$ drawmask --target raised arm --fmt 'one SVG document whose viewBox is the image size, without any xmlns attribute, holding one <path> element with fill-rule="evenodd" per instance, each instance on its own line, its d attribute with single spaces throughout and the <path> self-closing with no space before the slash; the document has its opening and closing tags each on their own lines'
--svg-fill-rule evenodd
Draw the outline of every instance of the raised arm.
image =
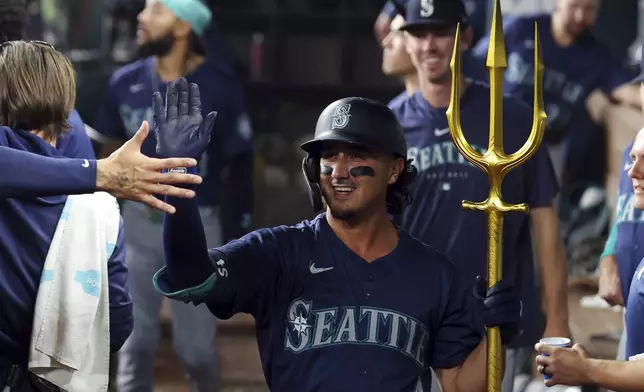
<svg viewBox="0 0 644 392">
<path fill-rule="evenodd" d="M 196 200 L 183 200 L 167 197 L 166 201 L 177 206 L 177 214 L 165 216 L 163 228 L 163 235 L 166 264 L 154 277 L 153 282 L 157 291 L 169 298 L 197 305 L 205 302 L 217 317 L 224 319 L 238 312 L 250 313 L 256 316 L 261 313 L 264 304 L 270 303 L 267 287 L 279 269 L 280 253 L 275 233 L 267 230 L 252 233 L 238 240 L 234 240 L 222 247 L 208 250 L 205 235 Z M 183 78 L 168 85 L 165 107 L 160 95 L 156 93 L 153 105 L 159 154 L 163 156 L 171 155 L 199 157 L 208 146 L 216 114 L 212 112 L 202 121 L 198 85 L 190 84 Z"/>
<path fill-rule="evenodd" d="M 0 146 L 0 165 L 3 169 L 0 175 L 0 197 L 7 198 L 31 197 L 57 195 L 90 193 L 96 191 L 97 181 L 97 164 L 95 160 L 73 159 L 60 159 L 43 156 L 24 151 L 14 149 L 4 146 Z"/>
</svg>

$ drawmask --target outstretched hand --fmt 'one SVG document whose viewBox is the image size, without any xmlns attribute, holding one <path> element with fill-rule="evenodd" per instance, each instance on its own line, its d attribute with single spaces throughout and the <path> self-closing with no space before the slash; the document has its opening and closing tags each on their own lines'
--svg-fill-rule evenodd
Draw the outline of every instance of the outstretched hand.
<svg viewBox="0 0 644 392">
<path fill-rule="evenodd" d="M 166 184 L 200 184 L 202 180 L 198 175 L 179 173 L 164 173 L 160 171 L 176 168 L 193 167 L 197 165 L 197 160 L 190 158 L 178 158 L 156 159 L 145 156 L 141 152 L 141 147 L 149 133 L 149 124 L 144 121 L 136 134 L 121 147 L 108 157 L 97 161 L 97 190 L 107 192 L 118 198 L 142 202 L 152 207 L 168 213 L 175 213 L 175 208 L 152 195 L 157 194 L 183 198 L 194 198 L 194 191 Z"/>
<path fill-rule="evenodd" d="M 187 82 L 186 78 L 181 78 L 176 81 L 170 82 L 167 86 L 165 107 L 161 94 L 157 91 L 153 97 L 153 104 L 154 122 L 153 131 L 157 140 L 157 154 L 162 158 L 175 157 L 181 157 L 199 159 L 210 142 L 212 130 L 217 116 L 216 112 L 210 112 L 204 120 L 201 113 L 201 104 L 199 88 L 197 84 Z"/>
</svg>

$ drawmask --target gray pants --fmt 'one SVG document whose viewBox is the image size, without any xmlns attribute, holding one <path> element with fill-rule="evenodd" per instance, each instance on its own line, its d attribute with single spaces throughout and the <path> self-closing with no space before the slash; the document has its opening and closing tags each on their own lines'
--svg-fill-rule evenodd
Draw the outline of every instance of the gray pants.
<svg viewBox="0 0 644 392">
<path fill-rule="evenodd" d="M 124 202 L 122 210 L 127 251 L 126 260 L 129 270 L 129 282 L 133 306 L 134 327 L 131 335 L 127 340 L 119 353 L 117 384 L 119 392 L 152 392 L 154 381 L 154 364 L 160 332 L 159 318 L 163 297 L 155 291 L 152 282 L 153 275 L 165 264 L 162 243 L 161 213 L 153 212 L 148 208 L 138 203 Z M 204 304 L 197 306 L 176 301 L 171 301 L 173 336 L 173 347 L 183 367 L 191 392 L 218 392 L 219 375 L 218 357 L 214 344 L 216 332 L 216 319 Z M 203 209 L 201 213 L 209 247 L 220 245 L 222 240 L 220 224 L 216 211 Z"/>
<path fill-rule="evenodd" d="M 506 368 L 502 384 L 502 392 L 513 392 L 514 388 L 514 380 L 517 375 L 520 374 L 520 370 L 529 359 L 530 352 L 530 348 L 522 348 L 518 349 L 511 349 L 507 350 L 506 359 Z M 442 392 L 436 377 L 435 374 L 432 378 L 431 392 Z"/>
</svg>

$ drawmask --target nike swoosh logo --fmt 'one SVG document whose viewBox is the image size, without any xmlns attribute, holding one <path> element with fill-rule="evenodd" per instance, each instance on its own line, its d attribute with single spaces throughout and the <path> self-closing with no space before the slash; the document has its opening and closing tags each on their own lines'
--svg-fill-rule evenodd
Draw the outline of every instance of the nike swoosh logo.
<svg viewBox="0 0 644 392">
<path fill-rule="evenodd" d="M 89 161 L 86 159 L 84 159 L 83 164 L 82 162 L 81 166 L 86 168 L 90 166 Z"/>
<path fill-rule="evenodd" d="M 434 132 L 435 136 L 439 137 L 444 135 L 450 132 L 450 130 L 449 128 L 445 128 L 443 129 L 435 129 Z"/>
<path fill-rule="evenodd" d="M 320 268 L 316 268 L 314 263 L 313 262 L 310 266 L 310 270 L 311 274 L 317 274 L 328 271 L 333 269 L 333 267 Z"/>
</svg>

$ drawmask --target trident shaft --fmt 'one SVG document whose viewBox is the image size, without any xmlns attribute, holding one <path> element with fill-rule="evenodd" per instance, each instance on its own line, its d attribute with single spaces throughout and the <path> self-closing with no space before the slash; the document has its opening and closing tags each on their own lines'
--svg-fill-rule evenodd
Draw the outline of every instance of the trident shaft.
<svg viewBox="0 0 644 392">
<path fill-rule="evenodd" d="M 452 78 L 451 98 L 447 113 L 447 117 L 452 138 L 459 152 L 469 161 L 487 175 L 490 185 L 490 191 L 487 199 L 482 202 L 463 201 L 462 205 L 465 210 L 478 210 L 486 213 L 488 225 L 488 289 L 496 284 L 502 277 L 502 240 L 504 215 L 508 212 L 528 212 L 527 204 L 507 204 L 502 200 L 501 187 L 504 178 L 510 171 L 524 163 L 536 153 L 542 141 L 546 122 L 542 92 L 543 66 L 537 26 L 535 21 L 534 56 L 535 60 L 533 122 L 531 133 L 527 141 L 517 152 L 508 155 L 504 152 L 503 141 L 503 87 L 504 73 L 507 66 L 506 52 L 502 27 L 502 17 L 499 0 L 495 0 L 495 7 L 493 15 L 486 65 L 490 75 L 490 108 L 489 143 L 487 151 L 483 154 L 479 153 L 467 142 L 461 126 L 460 115 L 461 62 L 460 41 L 460 26 L 457 27 L 453 54 L 451 62 Z M 503 355 L 499 327 L 487 329 L 487 392 L 500 392 L 503 375 L 502 368 Z"/>
</svg>

